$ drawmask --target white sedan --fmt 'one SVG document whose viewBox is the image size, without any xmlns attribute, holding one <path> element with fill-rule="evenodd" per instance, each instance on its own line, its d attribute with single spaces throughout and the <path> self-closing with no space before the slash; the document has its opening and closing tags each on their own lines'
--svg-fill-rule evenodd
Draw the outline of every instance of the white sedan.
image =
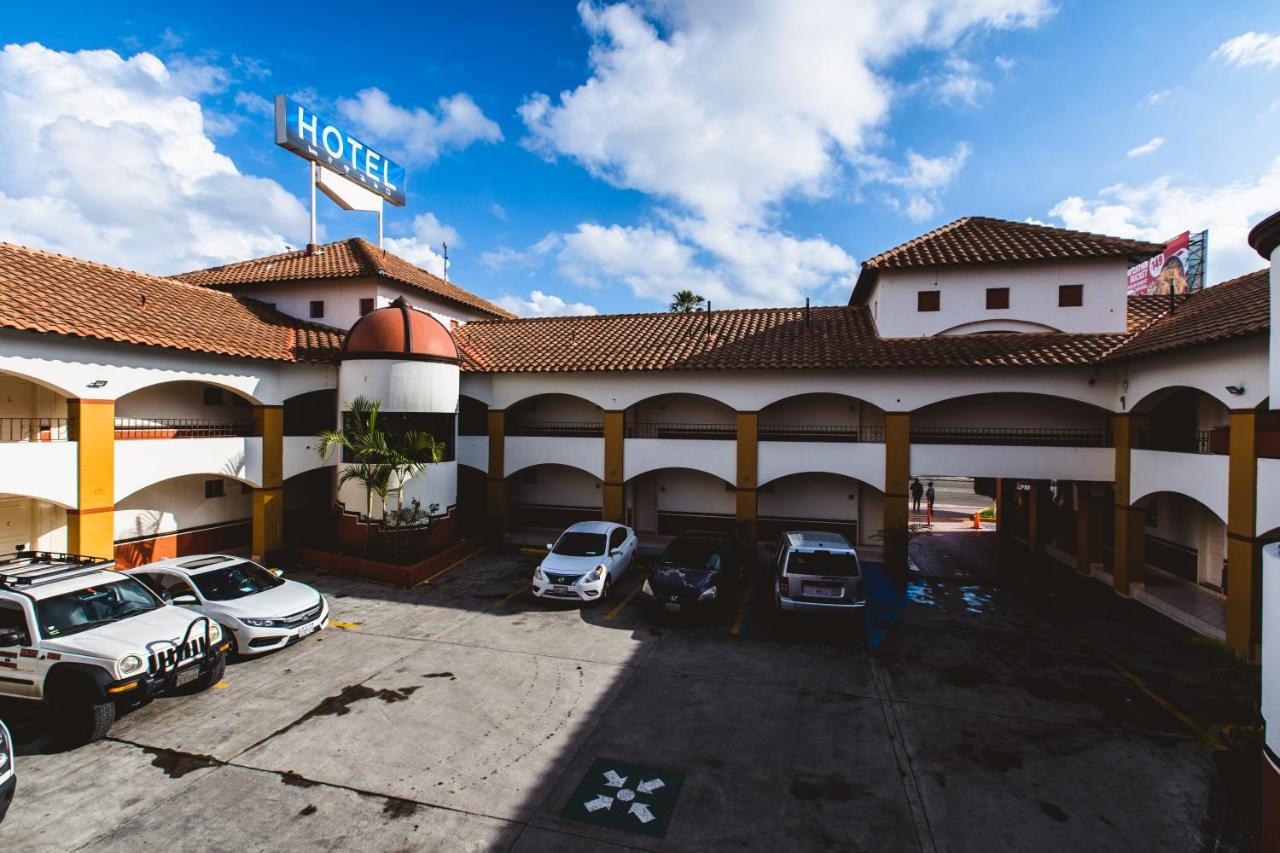
<svg viewBox="0 0 1280 853">
<path fill-rule="evenodd" d="M 206 616 L 220 624 L 231 639 L 233 654 L 252 655 L 284 647 L 327 627 L 330 604 L 321 594 L 305 584 L 284 579 L 278 570 L 269 570 L 243 557 L 209 554 L 173 558 L 129 569 L 128 573 L 140 579 L 165 600 Z"/>
<path fill-rule="evenodd" d="M 534 572 L 532 585 L 534 596 L 570 600 L 589 601 L 602 599 L 607 596 L 613 584 L 634 562 L 638 543 L 634 531 L 623 525 L 607 522 L 589 521 L 576 523 L 563 532 L 554 545 L 548 544 L 548 554 Z"/>
</svg>

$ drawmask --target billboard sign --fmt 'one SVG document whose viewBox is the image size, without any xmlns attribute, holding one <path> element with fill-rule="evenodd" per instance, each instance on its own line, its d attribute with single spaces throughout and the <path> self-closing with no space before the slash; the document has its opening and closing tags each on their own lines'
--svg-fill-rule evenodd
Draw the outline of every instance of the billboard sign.
<svg viewBox="0 0 1280 853">
<path fill-rule="evenodd" d="M 275 101 L 275 127 L 277 144 L 367 189 L 394 205 L 403 206 L 406 202 L 404 168 L 296 101 L 284 95 L 277 95 Z"/>
<path fill-rule="evenodd" d="M 1166 243 L 1163 252 L 1129 269 L 1127 275 L 1127 291 L 1129 295 L 1170 294 L 1185 294 L 1197 291 L 1203 287 L 1205 251 L 1207 242 L 1207 231 L 1194 234 L 1184 232 Z"/>
</svg>

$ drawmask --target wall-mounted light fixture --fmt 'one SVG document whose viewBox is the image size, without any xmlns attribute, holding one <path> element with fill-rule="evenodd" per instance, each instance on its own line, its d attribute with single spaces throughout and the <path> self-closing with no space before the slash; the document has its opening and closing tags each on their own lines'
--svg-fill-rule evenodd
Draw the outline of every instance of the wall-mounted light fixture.
<svg viewBox="0 0 1280 853">
<path fill-rule="evenodd" d="M 96 389 L 101 388 L 107 385 L 107 380 L 100 379 L 94 380 L 88 383 L 87 387 Z"/>
<path fill-rule="evenodd" d="M 1244 394 L 1246 389 L 1243 385 L 1229 385 L 1225 387 L 1227 392 L 1235 396 L 1239 396 Z"/>
</svg>

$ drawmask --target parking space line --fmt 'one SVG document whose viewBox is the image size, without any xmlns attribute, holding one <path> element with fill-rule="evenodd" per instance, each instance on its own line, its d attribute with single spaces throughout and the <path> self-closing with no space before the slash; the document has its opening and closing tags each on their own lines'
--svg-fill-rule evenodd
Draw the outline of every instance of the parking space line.
<svg viewBox="0 0 1280 853">
<path fill-rule="evenodd" d="M 613 607 L 603 618 L 606 621 L 611 621 L 630 603 L 632 599 L 642 588 L 645 580 L 641 579 L 631 590 L 622 601 Z"/>
<path fill-rule="evenodd" d="M 497 609 L 504 606 L 518 596 L 529 591 L 533 587 L 528 583 L 524 583 L 514 591 L 505 596 L 493 604 L 493 609 Z"/>
<path fill-rule="evenodd" d="M 427 584 L 458 566 L 471 560 L 487 550 L 487 547 L 481 547 L 442 569 L 425 578 L 413 586 L 418 587 Z"/>
<path fill-rule="evenodd" d="M 744 591 L 742 597 L 731 631 L 731 635 L 740 637 L 745 634 L 744 627 L 746 623 L 746 618 L 751 600 L 751 594 L 752 590 L 749 585 Z"/>
</svg>

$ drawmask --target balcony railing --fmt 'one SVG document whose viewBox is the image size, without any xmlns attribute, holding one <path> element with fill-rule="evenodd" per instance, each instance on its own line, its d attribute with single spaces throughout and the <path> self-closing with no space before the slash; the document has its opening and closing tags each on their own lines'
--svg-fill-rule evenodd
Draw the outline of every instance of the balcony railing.
<svg viewBox="0 0 1280 853">
<path fill-rule="evenodd" d="M 0 419 L 0 442 L 37 442 L 64 441 L 68 440 L 67 418 L 33 418 L 7 417 Z"/>
<path fill-rule="evenodd" d="M 226 421 L 207 419 L 135 418 L 119 418 L 115 419 L 115 436 L 116 440 L 228 437 L 249 437 L 258 434 L 253 421 Z"/>
<path fill-rule="evenodd" d="M 729 424 L 647 422 L 634 422 L 626 424 L 625 435 L 629 438 L 645 438 L 719 440 L 734 440 L 736 436 L 736 425 Z"/>
<path fill-rule="evenodd" d="M 1106 429 L 1070 428 L 979 427 L 916 427 L 910 431 L 910 441 L 915 444 L 1009 445 L 1022 446 L 1099 447 L 1111 446 L 1111 436 Z"/>
<path fill-rule="evenodd" d="M 603 437 L 604 428 L 602 423 L 598 422 L 564 421 L 523 421 L 506 424 L 506 435 L 513 436 L 585 437 Z"/>
<path fill-rule="evenodd" d="M 884 427 L 877 425 L 795 425 L 761 424 L 758 428 L 758 439 L 762 441 L 823 442 L 839 442 L 854 443 L 863 442 L 884 443 Z"/>
</svg>

